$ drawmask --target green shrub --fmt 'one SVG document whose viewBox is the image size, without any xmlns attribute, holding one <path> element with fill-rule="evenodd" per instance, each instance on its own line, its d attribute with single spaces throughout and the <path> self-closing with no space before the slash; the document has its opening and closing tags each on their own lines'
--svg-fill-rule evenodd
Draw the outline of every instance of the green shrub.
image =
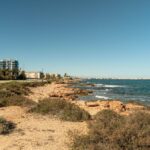
<svg viewBox="0 0 150 150">
<path fill-rule="evenodd" d="M 44 114 L 50 114 L 55 115 L 61 113 L 61 111 L 64 107 L 65 106 L 64 101 L 58 100 L 59 99 L 54 100 L 50 99 L 45 99 L 41 101 L 40 100 L 36 107 L 32 108 L 31 111 L 32 112 L 34 112 Z"/>
<path fill-rule="evenodd" d="M 127 117 L 123 117 L 112 111 L 108 110 L 106 110 L 99 112 L 95 117 L 94 121 L 92 121 L 89 125 L 89 131 L 87 135 L 79 135 L 75 134 L 73 137 L 72 149 L 75 150 L 99 150 L 103 149 L 108 150 L 148 150 L 150 147 L 150 115 L 149 113 L 139 112 Z"/>
<path fill-rule="evenodd" d="M 31 91 L 29 87 L 34 87 L 43 86 L 47 83 L 43 82 L 8 82 L 10 83 L 6 83 L 0 84 L 0 92 L 1 90 L 0 95 L 0 97 L 8 97 L 16 95 L 28 95 L 32 92 Z"/>
<path fill-rule="evenodd" d="M 0 119 L 0 134 L 7 134 L 11 132 L 12 132 L 15 127 L 15 124 L 10 121 L 6 121 L 5 119 L 1 118 Z"/>
<path fill-rule="evenodd" d="M 43 86 L 48 83 L 44 82 L 23 82 L 25 83 L 20 83 L 25 87 L 34 87 Z"/>
<path fill-rule="evenodd" d="M 22 96 L 12 96 L 10 97 L 6 97 L 0 98 L 0 107 L 13 106 L 26 106 L 33 107 L 31 106 L 36 105 L 34 104 L 36 103 L 31 100 Z"/>
<path fill-rule="evenodd" d="M 37 106 L 31 109 L 30 112 L 34 112 L 44 114 L 49 114 L 54 115 L 62 119 L 62 120 L 71 121 L 81 121 L 90 119 L 90 115 L 85 111 L 80 108 L 74 104 L 69 103 L 64 100 L 54 99 L 47 99 L 40 101 L 37 105 Z"/>
<path fill-rule="evenodd" d="M 0 85 L 0 91 L 1 89 L 0 97 L 8 97 L 16 95 L 27 95 L 31 92 L 27 86 L 22 83 L 15 82 L 11 82 L 9 83 L 5 83 Z"/>
<path fill-rule="evenodd" d="M 84 110 L 74 104 L 72 104 L 68 102 L 67 104 L 66 102 L 66 105 L 63 110 L 62 117 L 60 117 L 64 120 L 71 121 L 78 121 L 89 120 L 90 118 L 89 112 L 88 114 L 85 110 Z"/>
<path fill-rule="evenodd" d="M 10 106 L 14 105 L 19 106 L 28 106 L 32 105 L 31 106 L 35 104 L 34 102 L 24 97 L 27 95 L 31 92 L 29 88 L 30 87 L 34 87 L 41 86 L 45 85 L 45 83 L 39 82 L 10 82 L 8 83 L 0 84 L 0 107 Z"/>
</svg>

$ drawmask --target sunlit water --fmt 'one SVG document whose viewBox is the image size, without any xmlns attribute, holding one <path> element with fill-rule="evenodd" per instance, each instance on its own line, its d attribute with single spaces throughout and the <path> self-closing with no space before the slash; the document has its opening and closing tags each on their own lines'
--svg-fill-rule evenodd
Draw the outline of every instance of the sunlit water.
<svg viewBox="0 0 150 150">
<path fill-rule="evenodd" d="M 142 102 L 146 104 L 150 104 L 150 80 L 122 80 L 104 79 L 91 79 L 87 80 L 83 80 L 82 82 L 83 84 L 78 86 L 81 88 L 91 90 L 93 91 L 93 93 L 87 96 L 83 96 L 79 98 L 85 100 L 90 100 L 105 99 L 103 100 L 110 99 L 119 99 L 123 101 L 127 101 L 130 100 L 134 101 L 138 101 Z M 86 85 L 87 83 L 89 85 Z M 85 82 L 86 84 L 84 84 Z M 91 84 L 93 85 L 90 85 Z"/>
</svg>

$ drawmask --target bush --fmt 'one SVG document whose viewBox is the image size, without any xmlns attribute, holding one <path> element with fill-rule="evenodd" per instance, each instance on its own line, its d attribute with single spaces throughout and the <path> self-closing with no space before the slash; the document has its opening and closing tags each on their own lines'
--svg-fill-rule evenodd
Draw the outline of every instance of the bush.
<svg viewBox="0 0 150 150">
<path fill-rule="evenodd" d="M 89 133 L 86 135 L 77 135 L 75 134 L 73 138 L 72 149 L 75 150 L 99 150 L 103 149 L 108 150 L 148 150 L 150 147 L 150 136 L 149 138 L 150 132 L 150 115 L 149 113 L 145 113 L 139 112 L 132 115 L 128 117 L 123 117 L 112 111 L 108 110 L 104 110 L 97 114 L 94 120 L 89 125 Z"/>
<path fill-rule="evenodd" d="M 16 82 L 11 82 L 9 83 L 5 83 L 0 85 L 0 91 L 1 89 L 0 97 L 8 97 L 16 95 L 28 95 L 30 92 L 29 88 L 27 88 L 27 86 L 25 84 Z"/>
<path fill-rule="evenodd" d="M 0 92 L 1 90 L 0 95 L 0 97 L 8 97 L 16 95 L 27 95 L 32 92 L 31 91 L 29 88 L 30 87 L 34 87 L 43 86 L 47 83 L 41 82 L 9 82 L 11 83 L 6 83 L 0 84 Z"/>
<path fill-rule="evenodd" d="M 48 83 L 44 82 L 25 82 L 20 84 L 24 85 L 22 86 L 29 87 L 34 87 L 43 86 Z"/>
<path fill-rule="evenodd" d="M 22 96 L 12 96 L 10 97 L 6 97 L 0 98 L 0 107 L 13 106 L 30 106 L 30 107 L 34 105 L 36 105 L 34 104 L 36 103 L 31 100 Z"/>
<path fill-rule="evenodd" d="M 4 120 L 6 119 L 0 118 L 0 134 L 7 134 L 11 132 L 12 132 L 15 127 L 15 124 L 9 121 Z"/>
<path fill-rule="evenodd" d="M 89 112 L 88 114 L 85 110 L 84 110 L 74 104 L 72 104 L 68 102 L 67 104 L 66 102 L 66 105 L 63 110 L 62 117 L 60 117 L 64 120 L 69 121 L 80 121 L 89 120 L 90 118 Z"/>
<path fill-rule="evenodd" d="M 16 82 L 12 82 L 8 83 L 0 84 L 0 107 L 10 106 L 14 105 L 19 106 L 31 106 L 35 104 L 34 102 L 24 97 L 27 95 L 31 92 L 29 88 L 30 87 L 34 87 L 41 86 L 45 85 L 45 83 L 37 82 L 22 82 L 24 83 Z"/>
<path fill-rule="evenodd" d="M 40 101 L 37 105 L 37 106 L 31 109 L 30 112 L 34 112 L 44 114 L 49 114 L 54 115 L 58 117 L 63 120 L 70 121 L 82 121 L 90 119 L 90 115 L 85 111 L 81 109 L 77 106 L 75 104 L 71 104 L 71 103 L 64 101 L 66 100 L 52 99 L 47 99 Z"/>
<path fill-rule="evenodd" d="M 126 123 L 123 128 L 120 129 L 117 139 L 118 145 L 123 149 L 142 149 L 146 150 L 146 149 L 150 148 L 150 114 L 148 113 L 140 112 L 136 112 L 138 113 L 133 114 L 130 116 L 126 118 Z"/>
</svg>

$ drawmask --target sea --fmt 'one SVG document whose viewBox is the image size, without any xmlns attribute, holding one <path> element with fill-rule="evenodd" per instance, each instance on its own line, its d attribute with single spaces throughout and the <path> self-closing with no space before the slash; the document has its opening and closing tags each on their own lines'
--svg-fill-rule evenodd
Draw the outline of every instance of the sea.
<svg viewBox="0 0 150 150">
<path fill-rule="evenodd" d="M 82 80 L 81 84 L 78 85 L 79 88 L 85 89 L 93 91 L 93 93 L 88 95 L 89 96 L 81 96 L 80 99 L 83 100 L 97 100 L 101 99 L 102 100 L 106 100 L 117 99 L 123 101 L 133 101 L 140 102 L 145 104 L 150 105 L 150 80 L 146 80 L 140 79 L 142 80 L 117 79 L 84 79 L 86 80 Z"/>
</svg>

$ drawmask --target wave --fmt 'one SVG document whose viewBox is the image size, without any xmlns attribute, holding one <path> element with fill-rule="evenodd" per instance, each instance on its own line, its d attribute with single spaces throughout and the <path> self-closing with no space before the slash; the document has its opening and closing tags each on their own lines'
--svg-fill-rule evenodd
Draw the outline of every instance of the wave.
<svg viewBox="0 0 150 150">
<path fill-rule="evenodd" d="M 112 85 L 100 84 L 95 84 L 96 87 L 100 87 L 109 88 L 113 88 L 122 87 L 126 87 L 122 85 Z"/>
<path fill-rule="evenodd" d="M 103 84 L 95 84 L 96 87 L 103 87 L 105 85 Z"/>
<path fill-rule="evenodd" d="M 123 87 L 125 86 L 117 85 L 104 85 L 104 87 L 109 88 L 115 88 L 119 87 Z"/>
<path fill-rule="evenodd" d="M 109 91 L 111 89 L 105 89 L 105 91 Z"/>
<path fill-rule="evenodd" d="M 95 97 L 101 99 L 107 100 L 110 99 L 109 97 L 96 95 Z"/>
</svg>

